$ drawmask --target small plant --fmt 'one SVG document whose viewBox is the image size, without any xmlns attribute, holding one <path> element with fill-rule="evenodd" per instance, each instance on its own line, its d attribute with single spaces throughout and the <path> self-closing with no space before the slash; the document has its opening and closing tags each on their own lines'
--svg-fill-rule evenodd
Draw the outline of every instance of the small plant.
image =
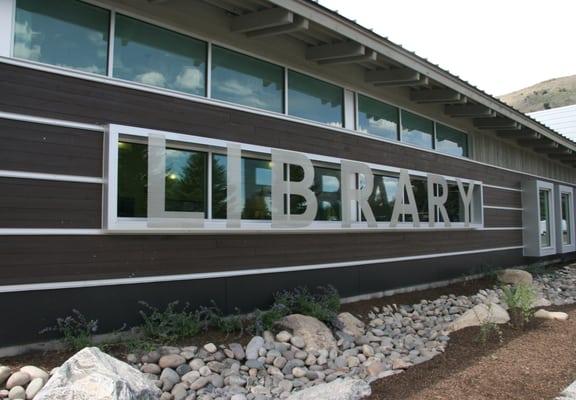
<svg viewBox="0 0 576 400">
<path fill-rule="evenodd" d="M 147 309 L 148 313 L 141 309 L 140 314 L 143 320 L 142 329 L 143 334 L 146 339 L 163 343 L 168 343 L 173 342 L 179 339 L 191 337 L 197 335 L 202 328 L 201 313 L 197 311 L 193 312 L 188 310 L 189 306 L 187 303 L 181 310 L 177 310 L 179 302 L 175 301 L 168 304 L 164 311 L 152 306 L 145 302 L 139 302 Z"/>
<path fill-rule="evenodd" d="M 503 295 L 503 301 L 507 304 L 511 319 L 513 325 L 522 327 L 533 318 L 533 305 L 536 299 L 536 292 L 533 286 L 528 284 L 519 284 L 515 286 L 511 286 L 507 285 L 502 287 Z"/>
<path fill-rule="evenodd" d="M 73 308 L 72 315 L 62 318 L 57 318 L 55 326 L 48 327 L 40 331 L 40 334 L 45 334 L 49 332 L 55 332 L 60 335 L 67 349 L 73 351 L 77 351 L 92 344 L 94 334 L 98 329 L 98 320 L 89 320 L 79 311 Z"/>
<path fill-rule="evenodd" d="M 244 330 L 245 320 L 246 319 L 240 312 L 238 308 L 235 309 L 235 313 L 226 315 L 221 311 L 214 301 L 212 301 L 212 306 L 208 307 L 201 307 L 200 310 L 204 324 L 204 330 L 211 326 L 228 335 L 237 331 L 241 337 Z"/>
<path fill-rule="evenodd" d="M 291 313 L 297 313 L 311 316 L 330 324 L 334 319 L 340 309 L 340 298 L 336 289 L 331 286 L 326 287 L 318 287 L 316 293 L 312 293 L 306 288 L 299 288 L 289 291 L 283 291 L 279 292 L 274 296 L 275 304 L 281 305 Z"/>
<path fill-rule="evenodd" d="M 499 343 L 503 343 L 503 333 L 499 325 L 493 322 L 485 322 L 480 325 L 480 330 L 477 339 L 482 345 L 486 345 L 489 341 L 494 339 L 498 341 Z"/>
<path fill-rule="evenodd" d="M 290 310 L 284 304 L 280 303 L 274 303 L 270 309 L 264 310 L 256 309 L 253 314 L 253 319 L 250 328 L 251 333 L 256 335 L 260 335 L 264 331 L 272 329 L 273 325 L 279 320 L 290 313 Z"/>
</svg>

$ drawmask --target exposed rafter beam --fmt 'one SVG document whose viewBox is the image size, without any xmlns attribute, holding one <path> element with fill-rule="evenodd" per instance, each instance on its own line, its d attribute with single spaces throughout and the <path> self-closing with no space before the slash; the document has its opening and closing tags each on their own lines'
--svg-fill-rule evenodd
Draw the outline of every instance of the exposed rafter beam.
<svg viewBox="0 0 576 400">
<path fill-rule="evenodd" d="M 294 17 L 293 13 L 282 8 L 277 7 L 275 8 L 271 8 L 260 11 L 233 17 L 231 25 L 231 30 L 234 32 L 248 32 L 261 30 L 290 24 L 294 22 Z"/>
<path fill-rule="evenodd" d="M 450 116 L 456 118 L 472 118 L 493 117 L 497 114 L 492 110 L 482 105 L 476 104 L 451 104 L 445 106 L 445 113 Z"/>
<path fill-rule="evenodd" d="M 306 53 L 306 59 L 313 61 L 317 61 L 341 59 L 352 57 L 366 56 L 366 48 L 358 43 L 350 41 L 346 42 L 343 42 L 312 47 L 307 48 Z"/>
<path fill-rule="evenodd" d="M 369 83 L 379 84 L 394 83 L 417 82 L 421 80 L 421 74 L 415 71 L 408 69 L 400 68 L 395 69 L 381 70 L 374 70 L 365 72 L 365 81 Z"/>
<path fill-rule="evenodd" d="M 462 103 L 466 101 L 466 98 L 460 94 L 450 89 L 446 88 L 439 88 L 437 89 L 422 90 L 414 91 L 416 90 L 411 91 L 410 96 L 410 100 L 420 103 L 441 103 L 445 104 L 454 103 Z"/>
<path fill-rule="evenodd" d="M 474 124 L 477 128 L 482 129 L 509 130 L 521 130 L 521 124 L 504 117 L 495 117 L 493 118 L 478 118 L 474 119 Z"/>
<path fill-rule="evenodd" d="M 540 139 L 541 135 L 538 133 L 529 129 L 521 129 L 519 130 L 500 130 L 496 132 L 498 136 L 507 139 Z"/>
<path fill-rule="evenodd" d="M 364 55 L 357 56 L 353 56 L 320 60 L 319 59 L 318 64 L 324 65 L 331 64 L 345 64 L 367 62 L 375 62 L 377 59 L 377 54 L 374 50 L 367 49 Z"/>
<path fill-rule="evenodd" d="M 373 84 L 376 86 L 389 87 L 412 87 L 425 86 L 429 84 L 429 80 L 428 77 L 422 76 L 421 75 L 420 80 L 415 81 L 395 82 L 382 82 Z"/>
<path fill-rule="evenodd" d="M 554 143 L 550 141 L 539 136 L 535 137 L 527 138 L 524 138 L 517 140 L 517 143 L 522 146 L 529 147 L 552 147 Z"/>
<path fill-rule="evenodd" d="M 556 153 L 560 153 L 569 154 L 570 150 L 564 147 L 559 147 L 557 143 L 556 142 L 557 146 L 555 147 L 535 147 L 534 150 L 536 151 L 543 152 L 549 154 Z"/>
<path fill-rule="evenodd" d="M 283 25 L 277 26 L 246 32 L 246 36 L 252 38 L 261 37 L 265 37 L 277 35 L 293 33 L 295 32 L 308 30 L 309 26 L 309 21 L 306 19 L 297 15 L 293 16 L 293 22 Z"/>
</svg>

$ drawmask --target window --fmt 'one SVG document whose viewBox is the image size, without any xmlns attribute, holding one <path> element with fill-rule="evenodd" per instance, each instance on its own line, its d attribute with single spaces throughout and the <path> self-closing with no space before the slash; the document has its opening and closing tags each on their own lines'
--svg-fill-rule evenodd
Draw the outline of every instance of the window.
<svg viewBox="0 0 576 400">
<path fill-rule="evenodd" d="M 468 157 L 468 146 L 467 135 L 462 132 L 438 123 L 436 125 L 436 149 L 440 152 L 457 156 L 461 156 Z"/>
<path fill-rule="evenodd" d="M 103 75 L 107 73 L 107 60 L 110 11 L 75 0 L 17 0 L 16 7 L 14 33 L 14 57 L 60 66 Z"/>
<path fill-rule="evenodd" d="M 341 175 L 340 170 L 321 167 L 314 167 L 314 183 L 311 189 L 315 194 L 317 200 L 318 206 L 317 214 L 314 220 L 321 221 L 341 221 L 341 192 L 340 183 Z M 301 214 L 305 211 L 306 203 L 303 197 L 294 195 L 291 198 L 291 214 Z M 290 181 L 298 181 L 302 180 L 303 169 L 298 166 L 291 166 L 290 171 Z"/>
<path fill-rule="evenodd" d="M 207 47 L 205 43 L 181 34 L 152 25 L 123 15 L 117 14 L 116 19 L 114 46 L 114 60 L 113 75 L 119 78 L 197 95 L 205 95 L 206 55 Z"/>
<path fill-rule="evenodd" d="M 394 140 L 398 140 L 398 109 L 394 107 L 370 98 L 362 95 L 358 95 L 358 130 L 381 137 Z"/>
<path fill-rule="evenodd" d="M 550 216 L 550 191 L 539 189 L 539 224 L 540 246 L 543 247 L 551 247 Z"/>
<path fill-rule="evenodd" d="M 394 206 L 398 184 L 398 178 L 379 175 L 374 175 L 374 184 L 373 191 L 368 200 L 368 202 L 373 212 L 376 221 L 381 222 L 390 222 Z"/>
<path fill-rule="evenodd" d="M 570 193 L 561 193 L 561 237 L 563 245 L 568 245 L 572 244 L 572 228 L 571 230 L 572 224 L 571 215 L 572 201 Z"/>
<path fill-rule="evenodd" d="M 212 61 L 211 94 L 212 98 L 223 100 L 235 103 L 281 113 L 284 109 L 284 69 L 279 66 L 213 45 L 212 52 Z"/>
<path fill-rule="evenodd" d="M 207 175 L 206 163 L 207 153 L 169 148 L 166 153 L 166 174 L 165 207 L 166 211 L 182 211 L 191 212 L 206 211 Z M 118 217 L 147 217 L 147 144 L 119 142 L 118 175 Z"/>
<path fill-rule="evenodd" d="M 419 222 L 429 222 L 428 207 L 428 203 L 427 180 L 421 179 L 411 178 L 411 182 L 415 200 L 418 212 Z M 412 216 L 407 214 L 408 215 L 404 215 L 404 222 L 412 222 Z M 405 192 L 405 201 L 408 202 L 408 198 Z"/>
<path fill-rule="evenodd" d="M 403 142 L 426 148 L 433 148 L 433 140 L 434 124 L 432 121 L 406 111 L 402 110 L 402 132 L 401 139 Z"/>
<path fill-rule="evenodd" d="M 271 220 L 271 185 L 272 181 L 271 172 L 271 162 L 267 160 L 248 158 L 243 157 L 241 161 L 241 205 L 242 209 L 241 218 L 251 220 Z M 227 157 L 224 155 L 214 155 L 212 162 L 212 208 L 213 218 L 218 219 L 225 219 L 227 214 L 226 206 L 227 168 Z"/>
<path fill-rule="evenodd" d="M 343 89 L 339 87 L 305 75 L 292 71 L 288 71 L 288 114 L 294 116 L 327 124 L 331 126 L 343 127 Z"/>
</svg>

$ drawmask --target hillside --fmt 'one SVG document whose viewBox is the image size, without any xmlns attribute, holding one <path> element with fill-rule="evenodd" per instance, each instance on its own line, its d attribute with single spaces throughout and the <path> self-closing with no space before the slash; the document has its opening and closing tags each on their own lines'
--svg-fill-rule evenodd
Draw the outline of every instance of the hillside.
<svg viewBox="0 0 576 400">
<path fill-rule="evenodd" d="M 525 113 L 576 104 L 576 75 L 551 79 L 499 97 L 502 101 L 515 108 Z"/>
</svg>

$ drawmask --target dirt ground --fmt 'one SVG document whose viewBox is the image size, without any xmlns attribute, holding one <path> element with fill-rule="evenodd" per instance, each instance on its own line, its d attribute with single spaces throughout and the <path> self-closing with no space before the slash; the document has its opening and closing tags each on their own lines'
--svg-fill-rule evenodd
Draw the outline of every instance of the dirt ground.
<svg viewBox="0 0 576 400">
<path fill-rule="evenodd" d="M 374 382 L 372 386 L 373 393 L 369 400 L 542 400 L 553 399 L 576 378 L 576 306 L 546 308 L 550 310 L 566 311 L 569 315 L 568 321 L 535 321 L 525 331 L 506 327 L 502 329 L 504 342 L 500 344 L 496 338 L 482 345 L 478 340 L 479 328 L 468 328 L 452 334 L 446 352 L 425 363 L 409 368 L 406 372 Z"/>
</svg>

